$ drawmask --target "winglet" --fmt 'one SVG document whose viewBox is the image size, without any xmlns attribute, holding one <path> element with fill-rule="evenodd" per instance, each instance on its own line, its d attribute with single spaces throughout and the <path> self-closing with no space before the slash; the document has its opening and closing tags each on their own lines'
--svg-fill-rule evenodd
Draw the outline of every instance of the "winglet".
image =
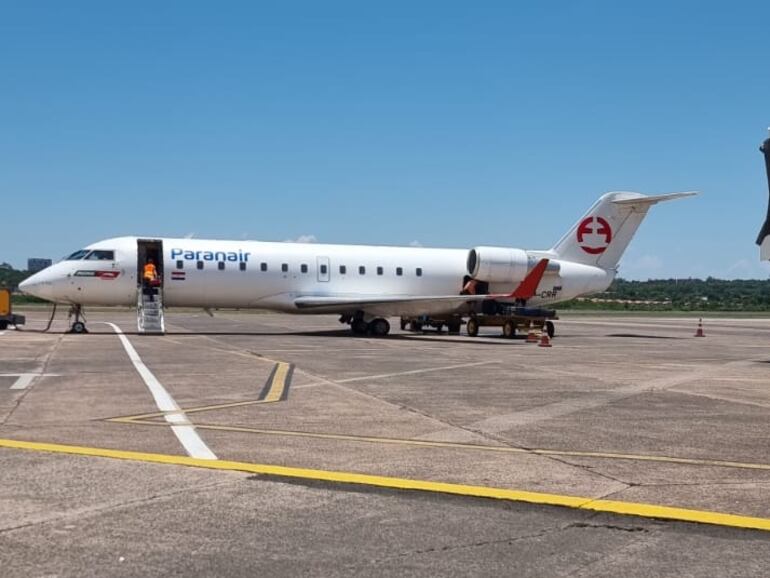
<svg viewBox="0 0 770 578">
<path fill-rule="evenodd" d="M 535 295 L 538 286 L 545 272 L 549 262 L 549 259 L 545 258 L 540 260 L 527 275 L 515 290 L 508 296 L 517 299 L 527 300 Z"/>
</svg>

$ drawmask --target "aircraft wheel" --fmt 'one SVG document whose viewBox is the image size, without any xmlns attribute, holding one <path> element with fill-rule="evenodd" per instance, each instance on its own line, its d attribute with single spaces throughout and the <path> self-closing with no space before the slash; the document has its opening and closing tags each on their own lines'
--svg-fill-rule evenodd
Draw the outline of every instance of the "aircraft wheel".
<svg viewBox="0 0 770 578">
<path fill-rule="evenodd" d="M 82 334 L 87 333 L 86 324 L 80 321 L 76 321 L 78 322 L 73 323 L 70 329 L 71 333 L 78 334 Z"/>
<path fill-rule="evenodd" d="M 400 320 L 400 327 L 402 331 L 406 330 L 408 325 L 408 321 L 406 319 L 402 318 Z"/>
<path fill-rule="evenodd" d="M 450 322 L 447 327 L 448 333 L 452 334 L 456 334 L 460 333 L 461 326 L 461 322 Z"/>
<path fill-rule="evenodd" d="M 386 319 L 382 318 L 377 318 L 369 323 L 369 330 L 374 336 L 381 337 L 385 336 L 389 333 L 390 329 L 390 323 Z"/>
<path fill-rule="evenodd" d="M 549 338 L 553 338 L 555 334 L 555 326 L 553 322 L 551 321 L 546 321 L 545 328 Z"/>
<path fill-rule="evenodd" d="M 516 334 L 516 326 L 514 322 L 509 320 L 505 322 L 502 329 L 504 337 L 509 338 L 513 338 Z"/>
<path fill-rule="evenodd" d="M 479 323 L 475 318 L 471 317 L 467 322 L 466 327 L 467 334 L 472 337 L 477 337 L 479 330 Z"/>
<path fill-rule="evenodd" d="M 363 319 L 356 319 L 351 322 L 351 329 L 354 334 L 359 335 L 363 335 L 367 333 L 369 326 Z"/>
</svg>

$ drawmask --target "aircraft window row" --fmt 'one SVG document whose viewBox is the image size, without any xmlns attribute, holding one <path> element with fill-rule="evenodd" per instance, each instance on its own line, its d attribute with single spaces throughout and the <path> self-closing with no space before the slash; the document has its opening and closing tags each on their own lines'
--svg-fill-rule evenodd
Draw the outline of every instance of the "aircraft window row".
<svg viewBox="0 0 770 578">
<path fill-rule="evenodd" d="M 329 272 L 326 264 L 321 264 L 319 268 L 321 274 L 325 275 Z M 180 270 L 184 269 L 184 260 L 176 260 L 176 269 Z M 310 271 L 307 264 L 301 264 L 300 269 L 301 273 L 306 274 Z M 265 262 L 260 262 L 260 271 L 264 272 L 268 272 L 268 264 Z M 218 270 L 222 271 L 226 269 L 226 264 L 223 260 L 217 263 Z M 247 262 L 239 262 L 239 271 L 247 271 Z M 339 273 L 344 276 L 347 272 L 347 267 L 344 265 L 339 265 Z M 196 267 L 199 271 L 204 269 L 204 261 L 196 261 Z M 289 272 L 289 266 L 286 262 L 281 265 L 281 271 L 285 273 Z M 420 267 L 416 267 L 415 271 L 416 277 L 421 277 L 424 270 Z M 358 267 L 359 275 L 366 275 L 366 267 L 362 265 Z M 384 267 L 378 266 L 375 273 L 379 276 L 384 275 Z M 396 267 L 395 271 L 397 276 L 403 276 L 403 267 Z M 103 251 L 103 253 L 114 253 L 111 251 Z M 68 256 L 67 260 L 72 260 Z"/>
</svg>

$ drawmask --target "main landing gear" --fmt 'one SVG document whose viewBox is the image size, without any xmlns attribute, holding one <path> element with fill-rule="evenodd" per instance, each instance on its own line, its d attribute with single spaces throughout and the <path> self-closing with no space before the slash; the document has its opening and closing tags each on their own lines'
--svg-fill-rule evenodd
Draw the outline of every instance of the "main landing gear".
<svg viewBox="0 0 770 578">
<path fill-rule="evenodd" d="M 68 316 L 68 322 L 74 318 L 70 326 L 69 333 L 80 334 L 88 333 L 85 322 L 85 316 L 82 309 L 82 306 L 78 304 L 74 304 L 70 309 Z"/>
<path fill-rule="evenodd" d="M 390 323 L 385 318 L 376 318 L 366 321 L 362 315 L 357 315 L 353 317 L 346 316 L 340 317 L 340 322 L 345 323 L 349 323 L 351 327 L 351 331 L 356 335 L 371 335 L 377 337 L 384 337 L 390 332 Z"/>
</svg>

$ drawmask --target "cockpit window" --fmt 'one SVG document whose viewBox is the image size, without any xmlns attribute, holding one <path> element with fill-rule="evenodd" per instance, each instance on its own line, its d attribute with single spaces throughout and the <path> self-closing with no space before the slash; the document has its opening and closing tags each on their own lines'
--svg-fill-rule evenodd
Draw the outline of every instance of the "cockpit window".
<svg viewBox="0 0 770 578">
<path fill-rule="evenodd" d="M 114 250 L 92 250 L 88 255 L 85 260 L 96 260 L 103 261 L 105 260 L 112 261 L 115 259 Z"/>
<path fill-rule="evenodd" d="M 66 259 L 63 260 L 70 261 L 79 260 L 83 259 L 85 255 L 87 255 L 89 251 L 84 249 L 85 250 L 79 250 L 64 258 Z"/>
</svg>

